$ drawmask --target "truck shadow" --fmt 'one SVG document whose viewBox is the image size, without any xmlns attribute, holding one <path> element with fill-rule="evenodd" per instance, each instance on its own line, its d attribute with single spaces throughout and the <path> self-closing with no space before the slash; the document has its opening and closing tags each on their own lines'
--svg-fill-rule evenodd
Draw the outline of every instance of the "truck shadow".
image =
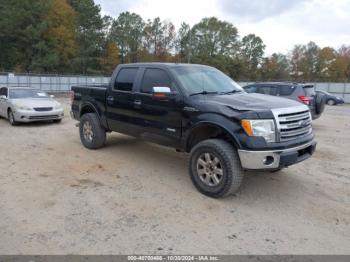
<svg viewBox="0 0 350 262">
<path fill-rule="evenodd" d="M 108 154 L 117 154 L 124 159 L 132 159 L 136 166 L 142 166 L 143 173 L 149 180 L 153 177 L 155 184 L 161 178 L 163 181 L 168 180 L 167 184 L 176 183 L 170 187 L 180 189 L 173 192 L 175 194 L 179 194 L 179 191 L 187 194 L 198 193 L 192 184 L 191 180 L 188 173 L 188 161 L 189 155 L 185 153 L 178 153 L 173 149 L 164 147 L 149 143 L 139 139 L 122 135 L 112 135 L 108 137 L 107 147 L 104 150 L 108 151 Z M 287 197 L 295 194 L 296 188 L 300 187 L 305 181 L 298 181 L 298 177 L 295 176 L 295 170 L 289 168 L 275 173 L 265 172 L 246 171 L 243 183 L 241 189 L 236 195 L 218 201 L 223 201 L 246 198 L 277 198 L 282 201 Z M 139 174 L 132 174 L 136 177 L 139 177 Z M 157 169 L 157 174 L 152 171 Z"/>
</svg>

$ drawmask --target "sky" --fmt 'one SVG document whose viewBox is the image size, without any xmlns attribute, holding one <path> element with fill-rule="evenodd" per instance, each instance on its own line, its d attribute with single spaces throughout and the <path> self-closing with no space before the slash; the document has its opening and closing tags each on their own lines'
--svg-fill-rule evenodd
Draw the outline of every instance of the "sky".
<svg viewBox="0 0 350 262">
<path fill-rule="evenodd" d="M 174 23 L 177 30 L 182 22 L 188 23 L 192 26 L 197 23 L 204 17 L 208 17 L 215 16 L 222 20 L 228 21 L 234 24 L 237 28 L 241 38 L 246 35 L 252 33 L 261 37 L 266 45 L 265 53 L 269 55 L 275 52 L 287 53 L 292 49 L 295 44 L 306 44 L 311 41 L 316 42 L 320 47 L 330 46 L 337 49 L 343 44 L 350 45 L 350 0 L 229 0 L 110 0 L 95 0 L 95 3 L 100 4 L 103 14 L 117 18 L 120 13 L 125 11 L 134 12 L 140 15 L 145 20 L 159 17 L 163 20 L 169 20 Z"/>
</svg>

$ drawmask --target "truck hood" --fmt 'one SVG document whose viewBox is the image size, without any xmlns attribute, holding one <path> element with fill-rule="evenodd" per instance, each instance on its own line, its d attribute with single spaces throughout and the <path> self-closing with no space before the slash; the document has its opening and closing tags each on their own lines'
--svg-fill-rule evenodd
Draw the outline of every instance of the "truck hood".
<svg viewBox="0 0 350 262">
<path fill-rule="evenodd" d="M 207 96 L 204 103 L 211 103 L 217 105 L 225 106 L 235 110 L 242 111 L 257 111 L 274 109 L 279 108 L 293 107 L 297 106 L 301 106 L 301 103 L 296 101 L 284 98 L 254 93 L 246 94 L 248 93 L 239 94 L 217 95 Z"/>
</svg>

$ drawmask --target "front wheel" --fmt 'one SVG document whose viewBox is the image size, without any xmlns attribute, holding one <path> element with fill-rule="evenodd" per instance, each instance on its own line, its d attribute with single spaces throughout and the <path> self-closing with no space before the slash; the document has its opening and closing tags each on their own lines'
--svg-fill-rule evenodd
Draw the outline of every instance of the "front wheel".
<svg viewBox="0 0 350 262">
<path fill-rule="evenodd" d="M 189 164 L 189 170 L 192 181 L 196 188 L 202 193 L 207 196 L 215 198 L 219 198 L 228 196 L 237 192 L 242 183 L 244 172 L 241 166 L 237 152 L 232 145 L 224 140 L 216 139 L 210 139 L 199 143 L 192 149 Z"/>
<path fill-rule="evenodd" d="M 87 113 L 82 116 L 80 120 L 79 130 L 80 132 L 80 138 L 82 143 L 86 148 L 91 149 L 97 149 L 102 147 L 105 145 L 106 137 L 106 132 L 101 125 L 99 119 L 97 115 L 93 113 Z"/>
<path fill-rule="evenodd" d="M 8 112 L 8 118 L 10 125 L 14 126 L 18 124 L 18 123 L 15 119 L 14 115 L 11 109 L 9 109 Z"/>
</svg>

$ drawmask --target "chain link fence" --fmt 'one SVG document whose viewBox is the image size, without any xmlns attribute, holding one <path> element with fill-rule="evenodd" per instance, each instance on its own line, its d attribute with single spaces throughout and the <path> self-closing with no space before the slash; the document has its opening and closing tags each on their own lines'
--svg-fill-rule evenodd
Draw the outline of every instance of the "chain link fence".
<svg viewBox="0 0 350 262">
<path fill-rule="evenodd" d="M 0 86 L 28 86 L 48 92 L 53 93 L 62 93 L 67 92 L 71 90 L 71 86 L 78 85 L 104 85 L 108 84 L 110 79 L 109 77 L 97 76 L 68 75 L 39 74 L 17 74 L 4 72 L 0 74 Z M 325 91 L 338 96 L 344 98 L 346 103 L 350 103 L 350 83 L 331 83 L 333 82 L 325 83 L 318 82 L 314 83 L 316 90 Z M 242 86 L 253 83 L 251 82 L 239 82 L 240 85 Z"/>
<path fill-rule="evenodd" d="M 22 74 L 4 73 L 0 73 L 0 86 L 29 86 L 33 88 L 42 90 L 48 92 L 54 93 L 63 92 L 67 92 L 71 90 L 71 86 L 78 85 L 104 85 L 109 83 L 109 77 L 95 76 L 68 75 L 36 74 Z"/>
</svg>

